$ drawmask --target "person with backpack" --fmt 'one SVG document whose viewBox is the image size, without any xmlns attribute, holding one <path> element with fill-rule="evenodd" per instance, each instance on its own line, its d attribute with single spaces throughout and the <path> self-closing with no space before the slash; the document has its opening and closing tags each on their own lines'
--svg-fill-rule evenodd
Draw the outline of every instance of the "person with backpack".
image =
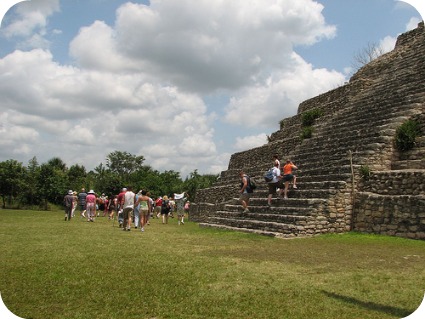
<svg viewBox="0 0 425 319">
<path fill-rule="evenodd" d="M 84 187 L 78 195 L 78 201 L 80 209 L 80 216 L 83 218 L 85 218 L 86 206 L 86 200 L 87 194 Z"/>
<path fill-rule="evenodd" d="M 266 175 L 270 174 L 271 175 L 266 178 L 265 176 L 266 181 L 268 184 L 268 193 L 267 204 L 270 208 L 271 206 L 271 202 L 273 194 L 275 194 L 277 189 L 282 187 L 281 186 L 281 172 L 279 166 L 279 164 L 275 162 L 273 167 L 266 174 Z"/>
<path fill-rule="evenodd" d="M 248 207 L 251 195 L 253 192 L 250 181 L 250 177 L 242 170 L 240 172 L 241 184 L 239 192 L 240 192 L 240 201 L 244 209 L 244 213 L 250 212 Z"/>
<path fill-rule="evenodd" d="M 169 201 L 168 196 L 164 195 L 162 199 L 161 210 L 162 220 L 162 224 L 168 224 L 169 212 L 170 214 L 171 207 Z"/>
</svg>

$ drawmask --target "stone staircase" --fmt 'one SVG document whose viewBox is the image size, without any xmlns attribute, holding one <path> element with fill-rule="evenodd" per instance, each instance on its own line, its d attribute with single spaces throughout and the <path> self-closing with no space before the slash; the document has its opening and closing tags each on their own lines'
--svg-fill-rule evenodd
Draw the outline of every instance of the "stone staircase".
<svg viewBox="0 0 425 319">
<path fill-rule="evenodd" d="M 271 135 L 266 145 L 232 155 L 227 171 L 222 172 L 219 180 L 213 187 L 198 191 L 191 209 L 191 218 L 204 227 L 213 227 L 236 230 L 286 238 L 309 236 L 326 233 L 340 233 L 352 230 L 371 231 L 376 232 L 375 224 L 362 215 L 371 195 L 380 200 L 374 202 L 388 202 L 379 196 L 390 196 L 384 192 L 386 179 L 395 184 L 406 176 L 390 173 L 402 169 L 414 170 L 407 180 L 414 180 L 409 185 L 424 182 L 425 166 L 425 136 L 419 138 L 414 150 L 401 154 L 394 147 L 395 132 L 400 125 L 409 119 L 417 119 L 424 127 L 425 95 L 425 37 L 423 24 L 416 29 L 400 36 L 396 48 L 360 69 L 351 79 L 350 83 L 302 103 L 299 107 L 298 114 L 281 122 L 281 129 Z M 267 207 L 267 185 L 262 179 L 263 174 L 272 164 L 272 154 L 279 154 L 283 160 L 290 157 L 300 169 L 296 172 L 298 189 L 290 189 L 287 200 L 273 198 L 271 207 Z M 418 193 L 402 203 L 407 211 L 413 211 L 415 222 L 401 230 L 393 225 L 384 232 L 414 238 L 425 238 L 425 209 L 422 213 L 422 199 L 425 195 L 423 187 L 416 187 Z M 239 174 L 240 168 L 256 180 L 258 187 L 250 201 L 250 212 L 245 214 L 237 198 L 240 183 Z M 314 122 L 312 138 L 301 139 L 302 124 L 301 120 L 303 113 L 319 108 L 324 114 Z M 380 190 L 375 189 L 360 175 L 364 166 L 371 170 L 376 184 L 381 186 Z M 402 191 L 391 196 L 395 197 L 406 196 Z M 361 214 L 361 223 L 357 222 Z M 377 211 L 382 211 L 378 204 Z M 425 127 L 421 130 L 424 136 Z"/>
</svg>

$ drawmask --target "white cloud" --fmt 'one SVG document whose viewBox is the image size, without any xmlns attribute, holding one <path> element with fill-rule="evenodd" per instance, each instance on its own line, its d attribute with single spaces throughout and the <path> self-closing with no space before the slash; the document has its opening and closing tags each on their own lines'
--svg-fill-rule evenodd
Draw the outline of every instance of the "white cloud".
<svg viewBox="0 0 425 319">
<path fill-rule="evenodd" d="M 302 101 L 334 88 L 344 83 L 345 76 L 340 73 L 323 69 L 315 69 L 294 53 L 291 58 L 291 67 L 286 70 L 275 70 L 263 84 L 259 84 L 255 87 L 250 87 L 243 90 L 231 100 L 225 115 L 225 121 L 232 124 L 246 125 L 250 127 L 261 126 L 265 128 L 278 125 L 279 121 L 283 118 L 295 115 L 299 105 Z"/>
<path fill-rule="evenodd" d="M 267 143 L 267 135 L 265 134 L 258 134 L 260 135 L 241 137 L 237 137 L 235 145 L 235 149 L 240 151 L 249 149 L 263 145 Z"/>
<path fill-rule="evenodd" d="M 101 71 L 109 71 L 121 73 L 126 70 L 137 67 L 128 59 L 126 59 L 120 55 L 115 38 L 115 30 L 101 21 L 95 21 L 91 26 L 82 28 L 77 36 L 70 44 L 70 55 L 75 58 L 79 66 L 86 69 L 91 69 Z"/>
<path fill-rule="evenodd" d="M 177 170 L 184 175 L 196 169 L 201 172 L 216 173 L 227 168 L 230 153 L 221 154 L 215 140 L 215 122 L 223 120 L 232 125 L 245 124 L 249 127 L 259 127 L 269 132 L 275 129 L 282 118 L 295 114 L 299 103 L 306 99 L 333 88 L 344 82 L 344 75 L 334 71 L 314 68 L 293 52 L 295 45 L 310 45 L 322 39 L 335 37 L 336 28 L 325 23 L 322 13 L 323 5 L 311 0 L 222 0 L 176 1 L 152 0 L 149 6 L 129 2 L 118 8 L 115 26 L 98 20 L 81 28 L 69 45 L 69 53 L 76 65 L 64 65 L 56 63 L 45 36 L 48 31 L 48 17 L 59 10 L 59 0 L 32 0 L 33 7 L 20 6 L 16 18 L 8 24 L 4 31 L 6 37 L 22 37 L 21 51 L 16 51 L 0 59 L 0 112 L 8 114 L 10 123 L 17 129 L 29 127 L 37 134 L 33 136 L 33 144 L 29 143 L 18 151 L 37 156 L 41 162 L 57 155 L 70 165 L 76 163 L 83 164 L 90 169 L 104 161 L 107 154 L 115 150 L 122 150 L 146 157 L 146 163 L 159 170 Z M 266 133 L 238 138 L 234 147 L 235 151 L 261 145 L 267 142 Z M 228 105 L 215 106 L 214 113 L 203 99 L 205 94 L 222 93 L 231 99 Z M 10 135 L 11 143 L 20 141 Z M 25 47 L 37 49 L 24 52 Z M 56 28 L 52 28 L 53 35 L 58 33 Z"/>
<path fill-rule="evenodd" d="M 379 44 L 384 53 L 390 52 L 394 49 L 397 39 L 397 37 L 387 36 L 382 39 L 381 39 Z M 412 17 L 406 25 L 406 27 L 405 31 L 409 31 L 414 29 L 417 28 L 418 24 L 421 20 L 415 17 Z"/>
<path fill-rule="evenodd" d="M 418 25 L 422 20 L 416 17 L 412 17 L 409 21 L 406 26 L 406 31 L 409 31 L 414 29 L 417 28 Z"/>
<path fill-rule="evenodd" d="M 311 44 L 325 37 L 329 38 L 335 36 L 335 27 L 326 25 L 321 14 L 323 6 L 310 0 L 255 0 L 247 2 L 242 0 L 226 1 L 212 1 L 206 0 L 192 1 L 186 0 L 177 2 L 155 0 L 149 6 L 127 3 L 118 10 L 116 29 L 117 40 L 122 51 L 130 59 L 139 61 L 146 69 L 159 77 L 168 79 L 178 86 L 190 91 L 209 92 L 222 88 L 235 89 L 252 84 L 253 80 L 266 75 L 271 68 L 285 68 L 293 46 L 299 44 Z"/>
<path fill-rule="evenodd" d="M 9 38 L 17 37 L 23 40 L 18 44 L 18 48 L 24 49 L 39 48 L 46 48 L 49 46 L 49 42 L 44 38 L 47 32 L 46 29 L 49 17 L 60 10 L 59 0 L 33 0 L 20 3 L 16 8 L 16 14 L 3 29 L 2 27 L 1 33 L 4 37 Z"/>
<path fill-rule="evenodd" d="M 26 127 L 31 127 L 31 132 L 36 132 L 38 137 L 42 137 L 49 142 L 38 142 L 35 147 L 30 146 L 35 155 L 47 160 L 44 156 L 63 156 L 67 163 L 69 160 L 93 167 L 104 161 L 106 155 L 116 149 L 128 151 L 133 154 L 139 154 L 140 146 L 171 145 L 179 143 L 189 152 L 185 154 L 174 151 L 175 157 L 186 156 L 185 164 L 189 162 L 197 166 L 198 158 L 188 159 L 192 155 L 216 156 L 217 151 L 213 139 L 212 121 L 200 96 L 180 92 L 178 88 L 145 82 L 141 74 L 115 74 L 59 65 L 52 60 L 52 55 L 47 51 L 33 50 L 28 52 L 16 51 L 0 60 L 0 110 L 16 133 L 8 135 L 8 144 L 21 144 L 22 134 Z M 181 161 L 170 159 L 171 152 L 167 152 L 162 155 L 165 159 L 167 169 L 180 170 Z M 156 161 L 165 161 L 157 156 Z M 93 153 L 98 153 L 98 157 L 93 157 Z"/>
<path fill-rule="evenodd" d="M 379 45 L 382 50 L 384 53 L 389 52 L 393 50 L 395 46 L 395 44 L 397 40 L 395 37 L 387 36 L 385 38 L 380 41 Z"/>
</svg>

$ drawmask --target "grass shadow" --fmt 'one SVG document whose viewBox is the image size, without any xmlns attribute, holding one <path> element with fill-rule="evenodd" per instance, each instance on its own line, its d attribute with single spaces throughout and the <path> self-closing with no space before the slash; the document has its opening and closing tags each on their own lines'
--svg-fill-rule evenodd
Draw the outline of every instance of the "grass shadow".
<svg viewBox="0 0 425 319">
<path fill-rule="evenodd" d="M 326 295 L 327 297 L 335 299 L 350 304 L 367 309 L 368 310 L 376 311 L 396 316 L 399 318 L 403 318 L 409 316 L 413 311 L 400 308 L 396 307 L 379 304 L 371 302 L 363 301 L 355 298 L 334 293 L 322 290 L 322 293 Z"/>
</svg>

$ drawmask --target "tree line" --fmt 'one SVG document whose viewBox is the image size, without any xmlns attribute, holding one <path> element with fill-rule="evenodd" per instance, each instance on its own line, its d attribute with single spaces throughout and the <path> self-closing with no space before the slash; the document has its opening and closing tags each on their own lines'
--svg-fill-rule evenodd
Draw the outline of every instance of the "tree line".
<svg viewBox="0 0 425 319">
<path fill-rule="evenodd" d="M 22 163 L 12 159 L 0 163 L 0 193 L 3 208 L 32 208 L 48 210 L 51 204 L 62 205 L 64 196 L 70 189 L 78 192 L 84 187 L 87 191 L 92 189 L 99 194 L 104 193 L 108 196 L 117 195 L 123 187 L 132 186 L 135 192 L 142 189 L 148 190 L 153 197 L 168 195 L 175 193 L 188 192 L 190 200 L 194 201 L 197 190 L 211 186 L 217 180 L 218 175 L 211 174 L 201 175 L 195 170 L 183 180 L 180 173 L 172 170 L 161 172 L 153 169 L 148 165 L 144 165 L 145 158 L 121 151 L 114 151 L 106 156 L 106 163 L 101 163 L 93 170 L 87 171 L 83 165 L 76 164 L 68 167 L 64 161 L 58 157 L 54 157 L 45 163 L 39 164 L 36 157 L 31 158 L 26 166 Z"/>
</svg>

